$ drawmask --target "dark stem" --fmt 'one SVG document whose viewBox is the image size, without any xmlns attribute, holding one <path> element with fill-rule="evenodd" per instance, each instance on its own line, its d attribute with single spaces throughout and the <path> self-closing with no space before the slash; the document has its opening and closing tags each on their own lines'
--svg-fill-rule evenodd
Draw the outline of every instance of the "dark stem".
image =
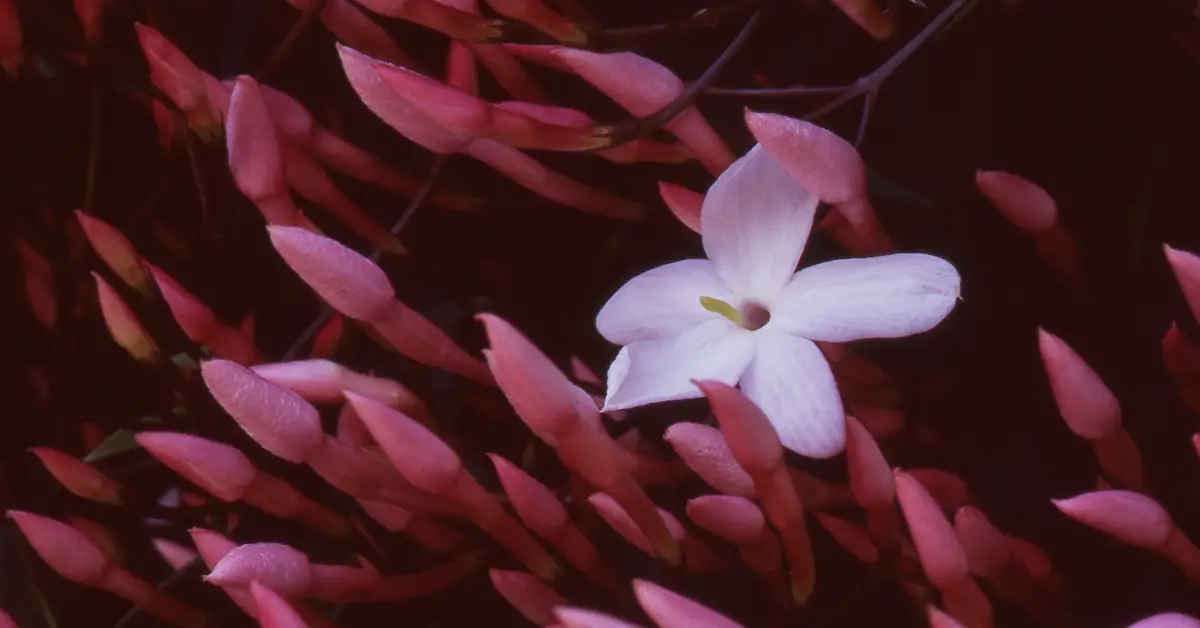
<svg viewBox="0 0 1200 628">
<path fill-rule="evenodd" d="M 256 74 L 256 78 L 261 81 L 285 59 L 306 32 L 309 26 L 318 18 L 327 4 L 327 0 L 311 0 L 285 37 L 272 52 Z"/>
<path fill-rule="evenodd" d="M 690 85 L 671 102 L 649 116 L 611 125 L 599 127 L 600 133 L 609 135 L 612 142 L 600 149 L 606 149 L 643 138 L 660 129 L 692 105 L 699 96 L 718 76 L 725 67 L 743 48 L 762 21 L 762 16 L 772 6 L 769 0 L 765 6 L 759 8 L 746 23 L 737 36 L 697 80 Z"/>
</svg>

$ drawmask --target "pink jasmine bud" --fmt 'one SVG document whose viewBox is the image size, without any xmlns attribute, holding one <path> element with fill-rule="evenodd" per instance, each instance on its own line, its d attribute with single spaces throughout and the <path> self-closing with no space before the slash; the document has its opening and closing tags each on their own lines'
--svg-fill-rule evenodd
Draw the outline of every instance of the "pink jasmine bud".
<svg viewBox="0 0 1200 628">
<path fill-rule="evenodd" d="M 898 545 L 900 537 L 900 529 L 895 507 L 895 489 L 892 474 L 887 462 L 875 441 L 863 426 L 854 417 L 847 415 L 847 434 L 846 449 L 851 491 L 856 502 L 866 510 L 868 526 L 872 538 L 878 545 L 886 547 Z"/>
<path fill-rule="evenodd" d="M 310 628 L 299 615 L 286 601 L 271 589 L 261 584 L 257 581 L 252 581 L 250 585 L 250 593 L 257 608 L 259 624 L 264 628 Z"/>
<path fill-rule="evenodd" d="M 817 513 L 816 517 L 820 524 L 840 546 L 857 559 L 866 564 L 876 564 L 879 559 L 879 552 L 865 527 L 822 513 Z"/>
<path fill-rule="evenodd" d="M 379 401 L 397 409 L 425 424 L 430 424 L 431 416 L 428 407 L 412 392 L 394 380 L 375 377 L 354 372 L 339 364 L 326 360 L 305 360 L 257 365 L 251 368 L 260 377 L 298 393 L 309 401 L 317 403 L 341 401 L 343 390 L 349 390 Z"/>
<path fill-rule="evenodd" d="M 346 390 L 344 394 L 396 469 L 418 488 L 434 495 L 442 496 L 453 503 L 482 529 L 495 538 L 535 573 L 547 580 L 553 579 L 556 567 L 553 561 L 541 546 L 514 520 L 506 514 L 495 497 L 485 491 L 465 469 L 456 453 L 428 429 L 404 415 L 378 402 Z"/>
<path fill-rule="evenodd" d="M 370 260 L 336 241 L 295 227 L 268 226 L 268 232 L 273 245 L 290 268 L 333 308 L 356 320 L 367 321 L 380 320 L 385 316 L 395 296 L 394 290 L 383 271 Z"/>
<path fill-rule="evenodd" d="M 567 600 L 534 576 L 523 572 L 492 569 L 489 574 L 493 586 L 520 614 L 530 621 L 541 626 L 549 626 L 555 623 L 553 612 L 554 608 L 568 604 Z"/>
<path fill-rule="evenodd" d="M 189 548 L 166 539 L 157 538 L 152 540 L 152 544 L 171 569 L 178 571 L 184 568 L 190 563 L 198 558 L 198 554 Z"/>
<path fill-rule="evenodd" d="M 954 520 L 955 531 L 967 558 L 968 566 L 972 574 L 986 578 L 998 577 L 1011 560 L 1011 549 L 1004 535 L 994 527 L 982 511 L 972 506 L 964 506 L 956 512 Z"/>
<path fill-rule="evenodd" d="M 1081 357 L 1059 338 L 1043 330 L 1039 330 L 1039 347 L 1056 401 L 1068 427 L 1079 436 L 1091 440 L 1101 439 L 1121 426 L 1121 414 L 1119 403 L 1111 391 Z"/>
<path fill-rule="evenodd" d="M 986 171 L 980 170 L 976 173 L 975 182 L 977 187 L 1006 218 L 1023 231 L 1032 234 L 1049 230 L 1058 220 L 1057 205 L 1048 192 L 1036 184 L 1020 176 L 1000 171 Z"/>
<path fill-rule="evenodd" d="M 233 502 L 241 499 L 246 495 L 259 472 L 240 450 L 227 445 L 187 434 L 163 432 L 140 432 L 134 439 L 155 458 L 201 488 L 225 502 Z"/>
<path fill-rule="evenodd" d="M 649 59 L 630 52 L 600 54 L 571 48 L 560 47 L 553 49 L 553 54 L 574 72 L 618 103 L 622 107 L 634 115 L 641 117 L 649 116 L 668 104 L 684 90 L 683 82 L 667 68 Z M 691 106 L 664 127 L 694 151 L 701 163 L 714 175 L 721 173 L 733 162 L 733 154 L 695 107 Z"/>
<path fill-rule="evenodd" d="M 504 16 L 524 22 L 564 43 L 579 45 L 587 42 L 588 38 L 582 27 L 552 10 L 541 0 L 487 0 L 489 6 Z"/>
<path fill-rule="evenodd" d="M 206 623 L 204 616 L 176 599 L 134 576 L 112 562 L 110 558 L 80 531 L 56 520 L 25 512 L 10 510 L 8 515 L 17 525 L 35 551 L 52 569 L 64 577 L 82 585 L 103 589 L 141 606 L 154 615 L 180 626 L 199 627 Z"/>
<path fill-rule="evenodd" d="M 802 507 L 783 461 L 783 449 L 778 435 L 761 409 L 735 388 L 717 381 L 694 381 L 704 394 L 713 410 L 730 450 L 739 464 L 753 479 L 759 497 L 769 519 L 780 533 L 792 574 L 792 598 L 799 604 L 805 603 L 815 586 L 815 565 Z"/>
<path fill-rule="evenodd" d="M 1178 250 L 1164 244 L 1163 249 L 1168 262 L 1181 288 L 1193 316 L 1200 319 L 1200 257 L 1186 251 Z"/>
<path fill-rule="evenodd" d="M 741 497 L 721 495 L 710 495 L 695 498 L 688 501 L 686 509 L 689 518 L 702 528 L 724 540 L 738 544 L 743 561 L 751 568 L 760 573 L 768 574 L 779 571 L 781 558 L 778 540 L 767 530 L 762 512 L 752 501 Z"/>
<path fill-rule="evenodd" d="M 850 144 L 835 134 L 814 124 L 785 116 L 747 111 L 745 115 L 747 127 L 767 152 L 803 187 L 825 202 L 835 206 L 837 210 L 846 220 L 857 241 L 856 251 L 878 254 L 894 250 L 894 246 L 882 228 L 867 198 L 865 166 L 857 150 Z"/>
<path fill-rule="evenodd" d="M 110 334 L 114 341 L 139 362 L 153 363 L 161 360 L 161 354 L 156 344 L 138 320 L 133 311 L 113 288 L 99 275 L 99 274 L 92 272 L 96 284 L 98 300 L 103 318 Z"/>
<path fill-rule="evenodd" d="M 273 454 L 290 462 L 298 463 L 303 462 L 321 448 L 325 437 L 317 410 L 296 393 L 269 382 L 243 366 L 224 360 L 210 360 L 201 364 L 202 376 L 209 391 L 226 412 L 257 442 Z"/>
<path fill-rule="evenodd" d="M 501 389 L 518 414 L 540 438 L 552 446 L 565 464 L 598 489 L 612 495 L 630 515 L 653 545 L 656 553 L 672 564 L 678 564 L 679 548 L 653 504 L 632 478 L 628 461 L 616 443 L 601 429 L 598 411 L 587 393 L 570 382 L 538 348 L 508 322 L 491 314 L 481 314 L 476 317 L 484 326 L 490 346 L 483 354 Z"/>
<path fill-rule="evenodd" d="M 664 438 L 691 469 L 697 473 L 705 482 L 722 493 L 743 497 L 756 497 L 754 481 L 738 464 L 719 429 L 694 423 L 681 422 L 673 425 L 664 434 Z"/>
<path fill-rule="evenodd" d="M 38 252 L 23 239 L 16 238 L 16 247 L 23 271 L 24 287 L 28 304 L 37 321 L 47 329 L 53 329 L 57 320 L 57 299 L 54 289 L 54 279 L 51 265 Z"/>
<path fill-rule="evenodd" d="M 690 599 L 645 580 L 635 579 L 633 583 L 634 591 L 639 603 L 655 623 L 662 628 L 690 628 L 700 626 L 708 628 L 740 628 L 740 624 Z"/>
<path fill-rule="evenodd" d="M 677 219 L 694 232 L 700 233 L 700 212 L 704 195 L 671 183 L 660 181 L 657 186 L 661 199 Z"/>
<path fill-rule="evenodd" d="M 568 126 L 547 123 L 508 108 L 500 107 L 460 90 L 402 67 L 379 64 L 376 69 L 383 81 L 399 94 L 403 94 L 407 102 L 444 128 L 451 129 L 460 134 L 478 138 L 485 137 L 519 148 L 567 151 L 579 151 L 600 148 L 612 142 L 609 138 L 597 135 L 588 127 Z"/>
<path fill-rule="evenodd" d="M 560 46 L 554 45 L 539 45 L 506 43 L 501 44 L 502 48 L 520 58 L 542 66 L 566 72 L 572 72 L 571 67 L 555 53 Z"/>
<path fill-rule="evenodd" d="M 588 496 L 588 501 L 611 527 L 634 546 L 651 556 L 659 556 L 648 539 L 629 514 L 610 495 L 598 492 Z M 658 508 L 658 513 L 673 538 L 680 543 L 683 548 L 685 560 L 690 571 L 701 573 L 708 571 L 715 559 L 710 550 L 698 539 L 688 534 L 682 524 L 671 513 Z"/>
<path fill-rule="evenodd" d="M 16 6 L 16 0 L 0 0 L 0 64 L 11 76 L 16 77 L 24 56 L 22 31 L 19 17 Z"/>
<path fill-rule="evenodd" d="M 919 482 L 943 510 L 955 510 L 969 503 L 971 499 L 967 485 L 963 480 L 951 472 L 939 469 L 908 469 L 905 473 Z"/>
<path fill-rule="evenodd" d="M 547 540 L 552 540 L 560 535 L 563 528 L 572 524 L 564 506 L 553 493 L 538 481 L 504 458 L 495 454 L 488 454 L 513 508 L 528 527 Z"/>
<path fill-rule="evenodd" d="M 1189 616 L 1177 613 L 1160 613 L 1140 620 L 1126 627 L 1129 628 L 1200 628 L 1200 620 Z"/>
<path fill-rule="evenodd" d="M 274 543 L 257 543 L 238 546 L 227 553 L 203 579 L 218 586 L 245 588 L 253 581 L 260 581 L 283 595 L 294 596 L 308 595 L 313 583 L 308 557 L 290 546 Z"/>
<path fill-rule="evenodd" d="M 117 483 L 101 473 L 85 462 L 56 449 L 40 447 L 30 449 L 39 459 L 51 475 L 70 492 L 82 498 L 118 506 L 122 505 L 121 488 Z"/>
<path fill-rule="evenodd" d="M 1148 549 L 1156 549 L 1164 545 L 1171 535 L 1174 525 L 1170 516 L 1156 500 L 1138 493 L 1114 490 L 1086 493 L 1072 498 L 1052 501 L 1057 508 L 1065 514 L 1087 525 L 1132 545 Z"/>
<path fill-rule="evenodd" d="M 76 210 L 75 214 L 83 231 L 92 247 L 104 263 L 120 278 L 128 285 L 147 295 L 151 292 L 150 277 L 142 263 L 141 258 L 127 238 L 116 229 L 107 223 Z"/>
<path fill-rule="evenodd" d="M 409 58 L 392 37 L 377 23 L 368 16 L 354 3 L 348 0 L 328 0 L 321 12 L 320 18 L 330 32 L 338 39 L 377 58 L 396 63 L 407 63 Z M 287 0 L 290 5 L 301 11 L 307 10 L 312 0 Z"/>
<path fill-rule="evenodd" d="M 559 606 L 554 609 L 554 613 L 560 624 L 566 628 L 642 628 L 634 624 L 629 623 L 606 614 L 594 611 L 566 606 Z"/>
<path fill-rule="evenodd" d="M 232 91 L 225 128 L 229 155 L 229 166 L 238 189 L 256 204 L 268 224 L 290 225 L 297 224 L 297 211 L 287 187 L 283 155 L 268 110 L 257 82 L 249 76 L 239 76 Z"/>
<path fill-rule="evenodd" d="M 930 581 L 943 591 L 953 589 L 969 577 L 967 556 L 950 523 L 942 512 L 940 506 L 918 480 L 907 473 L 897 469 L 894 474 L 896 494 L 923 568 Z"/>
<path fill-rule="evenodd" d="M 389 17 L 403 19 L 443 33 L 453 38 L 471 41 L 498 38 L 502 33 L 487 20 L 473 14 L 433 0 L 411 0 L 399 3 L 392 0 L 365 0 L 359 4 L 370 11 Z"/>
<path fill-rule="evenodd" d="M 140 44 L 150 68 L 152 83 L 166 94 L 184 113 L 191 128 L 205 141 L 210 141 L 220 133 L 219 117 L 208 97 L 208 93 L 201 70 L 195 66 L 189 58 L 157 31 L 141 23 L 134 23 Z"/>
<path fill-rule="evenodd" d="M 1145 491 L 1145 485 L 1141 452 L 1129 433 L 1122 428 L 1118 427 L 1103 438 L 1091 441 L 1102 471 L 1118 486 L 1132 490 Z"/>
<path fill-rule="evenodd" d="M 834 4 L 848 17 L 873 38 L 880 41 L 889 39 L 895 31 L 891 14 L 886 13 L 872 0 L 834 0 Z"/>
<path fill-rule="evenodd" d="M 655 163 L 683 163 L 694 159 L 694 155 L 689 148 L 681 144 L 659 142 L 647 139 L 637 139 L 614 147 L 595 151 L 596 155 L 614 163 L 622 164 L 646 162 Z M 532 102 L 508 101 L 495 103 L 496 107 L 514 113 L 536 119 L 548 124 L 569 127 L 592 127 L 596 122 L 588 115 L 580 111 L 568 108 L 545 105 Z"/>
<path fill-rule="evenodd" d="M 374 439 L 355 413 L 352 407 L 347 403 L 342 406 L 337 419 L 336 430 L 336 436 L 337 440 L 351 447 L 366 447 L 374 444 Z"/>
<path fill-rule="evenodd" d="M 238 547 L 234 542 L 213 531 L 197 528 L 192 528 L 189 532 L 200 556 L 206 567 L 211 571 L 225 556 Z M 257 607 L 251 595 L 242 588 L 221 586 L 221 587 L 234 603 L 251 617 L 257 618 L 258 612 Z"/>
<path fill-rule="evenodd" d="M 369 450 L 345 445 L 334 439 L 325 439 L 319 449 L 315 451 L 307 461 L 314 471 L 331 485 L 357 498 L 380 501 L 409 509 L 432 514 L 456 514 L 455 509 L 440 498 L 419 490 L 388 464 L 382 455 Z"/>
<path fill-rule="evenodd" d="M 207 346 L 215 357 L 247 365 L 259 361 L 259 355 L 249 334 L 236 330 L 217 319 L 209 308 L 164 271 L 151 264 L 146 264 L 171 312 L 174 319 L 187 336 L 193 341 Z"/>
</svg>

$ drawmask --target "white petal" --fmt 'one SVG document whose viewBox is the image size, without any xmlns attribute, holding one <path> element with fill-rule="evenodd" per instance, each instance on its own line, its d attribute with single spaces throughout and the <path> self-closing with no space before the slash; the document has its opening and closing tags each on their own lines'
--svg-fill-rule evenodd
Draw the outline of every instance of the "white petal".
<svg viewBox="0 0 1200 628">
<path fill-rule="evenodd" d="M 782 331 L 825 342 L 843 342 L 866 338 L 897 338 L 927 331 L 943 320 L 953 308 L 959 296 L 960 278 L 955 268 L 945 260 L 925 254 L 896 254 L 879 257 L 837 260 L 810 267 L 798 272 L 771 305 L 771 326 Z"/>
<path fill-rule="evenodd" d="M 813 342 L 801 337 L 770 331 L 765 328 L 755 333 L 756 355 L 741 379 L 741 390 L 763 410 L 776 430 L 784 447 L 810 458 L 829 458 L 841 452 L 845 445 L 845 415 L 835 381 L 826 359 Z"/>
<path fill-rule="evenodd" d="M 691 379 L 714 379 L 734 386 L 754 355 L 753 334 L 723 318 L 718 317 L 676 334 L 632 343 L 623 348 L 609 371 L 608 393 L 603 411 L 619 410 L 664 401 L 698 398 L 702 395 Z"/>
<path fill-rule="evenodd" d="M 757 146 L 729 167 L 708 190 L 701 210 L 701 232 L 705 251 L 716 267 L 717 273 L 733 291 L 746 298 L 768 301 L 784 286 L 795 269 L 809 234 L 818 200 L 787 174 L 761 146 Z"/>
<path fill-rule="evenodd" d="M 601 335 L 611 342 L 621 345 L 680 332 L 719 315 L 705 309 L 700 305 L 700 297 L 709 296 L 730 303 L 733 299 L 728 290 L 717 276 L 712 263 L 708 260 L 696 259 L 676 262 L 652 269 L 631 279 L 612 296 L 597 315 L 596 326 Z"/>
</svg>

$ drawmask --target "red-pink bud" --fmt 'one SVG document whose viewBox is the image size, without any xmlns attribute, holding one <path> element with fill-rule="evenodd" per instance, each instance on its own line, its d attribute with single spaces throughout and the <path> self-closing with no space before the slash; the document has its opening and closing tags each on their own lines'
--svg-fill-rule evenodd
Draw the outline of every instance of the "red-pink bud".
<svg viewBox="0 0 1200 628">
<path fill-rule="evenodd" d="M 1119 403 L 1111 391 L 1081 357 L 1059 338 L 1043 330 L 1039 330 L 1039 347 L 1056 401 L 1066 424 L 1078 436 L 1092 440 L 1100 440 L 1121 426 L 1121 412 Z"/>
<path fill-rule="evenodd" d="M 513 508 L 528 527 L 541 536 L 548 539 L 555 537 L 570 521 L 565 508 L 555 495 L 539 482 L 509 461 L 496 454 L 488 454 Z"/>
<path fill-rule="evenodd" d="M 1195 318 L 1200 319 L 1200 257 L 1187 251 L 1178 250 L 1164 244 L 1163 249 L 1167 259 L 1181 288 L 1190 309 Z"/>
<path fill-rule="evenodd" d="M 82 498 L 118 506 L 123 505 L 120 486 L 87 463 L 56 449 L 40 447 L 30 449 L 40 460 L 45 467 L 68 491 Z"/>
<path fill-rule="evenodd" d="M 1051 501 L 1060 511 L 1088 526 L 1101 531 L 1132 545 L 1149 549 L 1158 549 L 1166 543 L 1171 534 L 1174 524 L 1169 514 L 1158 502 L 1147 496 L 1132 491 L 1111 490 L 1086 493 L 1071 498 Z"/>
<path fill-rule="evenodd" d="M 276 135 L 275 129 L 258 83 L 250 76 L 239 76 L 232 91 L 225 128 L 230 169 L 239 190 L 255 203 L 269 225 L 297 225 L 297 211 L 286 183 L 283 154 Z"/>
<path fill-rule="evenodd" d="M 177 571 L 184 568 L 194 560 L 198 559 L 198 554 L 194 550 L 166 539 L 157 538 L 152 540 L 152 544 L 170 568 Z"/>
<path fill-rule="evenodd" d="M 1160 613 L 1140 620 L 1126 627 L 1129 628 L 1200 628 L 1200 620 L 1193 617 L 1177 613 Z"/>
<path fill-rule="evenodd" d="M 333 308 L 353 319 L 363 321 L 376 321 L 385 316 L 395 297 L 394 291 L 383 270 L 365 257 L 332 239 L 296 227 L 268 226 L 269 235 L 273 245 L 290 268 Z"/>
<path fill-rule="evenodd" d="M 560 624 L 566 628 L 641 628 L 640 626 L 624 621 L 600 612 L 566 606 L 559 606 L 554 609 L 554 613 Z"/>
<path fill-rule="evenodd" d="M 134 439 L 155 458 L 201 488 L 225 502 L 233 502 L 244 498 L 259 472 L 252 463 L 241 451 L 234 447 L 188 434 L 164 432 L 140 432 Z"/>
<path fill-rule="evenodd" d="M 907 469 L 906 474 L 917 480 L 934 499 L 942 509 L 952 511 L 970 503 L 971 499 L 968 486 L 961 478 L 951 472 L 940 469 Z"/>
<path fill-rule="evenodd" d="M 35 551 L 53 570 L 62 576 L 77 583 L 89 586 L 99 586 L 106 572 L 111 567 L 111 560 L 100 548 L 77 529 L 54 519 L 22 511 L 10 510 L 7 514 L 16 524 Z"/>
<path fill-rule="evenodd" d="M 641 606 L 660 628 L 692 628 L 702 626 L 706 628 L 742 628 L 740 624 L 688 598 L 645 580 L 635 579 L 633 585 L 635 594 Z"/>
<path fill-rule="evenodd" d="M 567 600 L 534 576 L 523 572 L 492 569 L 489 573 L 492 584 L 501 595 L 523 616 L 530 621 L 541 626 L 548 626 L 554 624 L 553 608 L 568 604 Z"/>
<path fill-rule="evenodd" d="M 304 360 L 254 365 L 251 369 L 260 377 L 298 393 L 307 400 L 318 403 L 332 402 L 342 400 L 342 390 L 349 390 L 376 400 L 398 409 L 422 423 L 429 424 L 432 419 L 428 407 L 413 393 L 404 386 L 393 380 L 357 373 L 339 364 L 326 360 Z"/>
<path fill-rule="evenodd" d="M 762 511 L 750 500 L 740 497 L 724 495 L 707 495 L 688 500 L 686 508 L 687 514 L 697 525 L 725 540 L 736 543 L 750 542 L 759 539 L 767 531 Z"/>
<path fill-rule="evenodd" d="M 313 583 L 310 565 L 307 556 L 290 546 L 274 543 L 257 543 L 239 546 L 227 553 L 203 580 L 225 587 L 247 588 L 252 581 L 258 581 L 285 595 L 292 596 L 308 595 Z"/>
<path fill-rule="evenodd" d="M 951 525 L 930 493 L 911 475 L 897 469 L 894 474 L 896 494 L 918 553 L 923 568 L 930 581 L 943 590 L 953 589 L 969 577 L 967 557 Z"/>
<path fill-rule="evenodd" d="M 250 592 L 258 610 L 258 619 L 262 628 L 310 628 L 299 615 L 287 602 L 270 588 L 261 584 L 257 580 L 250 583 Z"/>
<path fill-rule="evenodd" d="M 690 190 L 681 186 L 666 182 L 660 181 L 658 185 L 659 194 L 664 203 L 677 219 L 694 232 L 700 233 L 700 214 L 704 195 Z"/>
<path fill-rule="evenodd" d="M 38 252 L 23 239 L 16 238 L 16 247 L 23 272 L 24 288 L 28 304 L 36 320 L 47 329 L 53 329 L 57 321 L 57 298 L 55 293 L 52 267 Z M 5 28 L 2 18 L 0 20 L 0 32 Z M 4 51 L 0 50 L 0 56 Z"/>
<path fill-rule="evenodd" d="M 22 28 L 16 6 L 16 0 L 0 0 L 0 64 L 10 75 L 15 77 L 24 57 Z"/>
<path fill-rule="evenodd" d="M 975 575 L 986 578 L 997 577 L 1011 560 L 1011 549 L 1004 535 L 994 527 L 982 511 L 972 506 L 966 506 L 957 510 L 954 520 L 955 531 L 967 557 L 969 569 Z"/>
<path fill-rule="evenodd" d="M 149 294 L 151 289 L 150 277 L 137 251 L 125 236 L 114 227 L 103 221 L 76 210 L 75 214 L 84 233 L 95 252 L 106 265 L 126 284 L 145 294 Z"/>
<path fill-rule="evenodd" d="M 979 170 L 976 174 L 975 182 L 977 187 L 1006 218 L 1020 229 L 1028 233 L 1037 233 L 1049 230 L 1058 220 L 1057 205 L 1048 192 L 1036 184 L 1020 176 L 1000 171 L 985 171 Z"/>
<path fill-rule="evenodd" d="M 895 490 L 891 470 L 878 445 L 864 427 L 853 417 L 847 415 L 847 443 L 846 448 L 851 490 L 857 503 L 867 509 L 890 507 L 895 498 Z"/>
<path fill-rule="evenodd" d="M 138 361 L 148 363 L 158 362 L 161 358 L 161 353 L 153 339 L 141 324 L 132 310 L 112 287 L 98 274 L 93 272 L 100 308 L 104 321 L 113 340 Z"/>
<path fill-rule="evenodd" d="M 140 44 L 150 68 L 152 83 L 166 94 L 185 113 L 192 129 L 205 141 L 209 141 L 220 132 L 220 124 L 218 115 L 209 99 L 202 73 L 188 57 L 157 31 L 141 23 L 134 23 Z"/>
<path fill-rule="evenodd" d="M 248 435 L 270 452 L 290 462 L 302 463 L 320 449 L 325 438 L 317 410 L 296 393 L 266 381 L 241 365 L 226 360 L 209 360 L 201 365 L 202 376 L 209 391 L 226 412 L 230 414 Z"/>
<path fill-rule="evenodd" d="M 839 545 L 858 560 L 866 564 L 873 564 L 879 561 L 879 550 L 872 540 L 868 531 L 865 527 L 822 513 L 817 513 L 816 516 L 819 523 Z"/>
</svg>

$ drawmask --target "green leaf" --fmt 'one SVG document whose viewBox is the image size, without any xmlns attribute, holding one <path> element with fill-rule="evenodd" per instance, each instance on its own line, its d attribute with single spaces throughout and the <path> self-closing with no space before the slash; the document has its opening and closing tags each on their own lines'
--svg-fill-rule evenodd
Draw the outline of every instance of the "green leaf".
<svg viewBox="0 0 1200 628">
<path fill-rule="evenodd" d="M 116 454 L 131 450 L 139 446 L 134 439 L 135 432 L 124 428 L 121 428 L 112 433 L 109 437 L 83 459 L 84 462 L 92 462 L 106 458 Z"/>
</svg>

